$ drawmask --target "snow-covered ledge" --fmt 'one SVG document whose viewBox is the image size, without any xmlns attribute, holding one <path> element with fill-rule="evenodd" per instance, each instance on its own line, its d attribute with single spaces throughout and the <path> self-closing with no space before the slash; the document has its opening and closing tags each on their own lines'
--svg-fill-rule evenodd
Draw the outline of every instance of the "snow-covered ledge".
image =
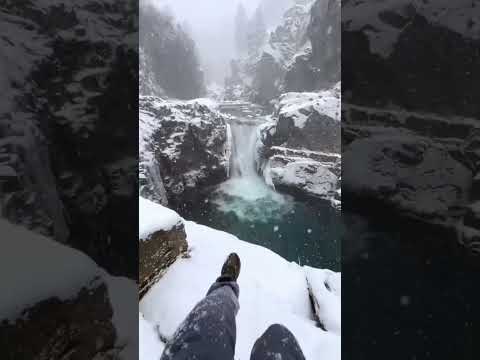
<svg viewBox="0 0 480 360">
<path fill-rule="evenodd" d="M 140 302 L 141 319 L 140 360 L 158 359 L 163 345 L 161 338 L 165 340 L 171 337 L 177 328 L 197 302 L 202 299 L 211 284 L 216 278 L 227 255 L 231 252 L 237 252 L 242 259 L 242 270 L 239 278 L 240 292 L 240 310 L 237 317 L 237 334 L 236 359 L 248 359 L 254 342 L 271 324 L 279 323 L 288 327 L 297 338 L 305 354 L 307 360 L 317 360 L 320 353 L 323 360 L 339 360 L 341 352 L 340 329 L 341 280 L 340 274 L 327 270 L 308 268 L 287 261 L 268 249 L 242 241 L 233 235 L 191 222 L 184 221 L 190 252 L 188 258 L 180 258 L 171 266 L 157 283 L 151 287 Z M 310 294 L 314 298 L 320 309 L 311 308 Z M 323 324 L 324 330 L 319 326 L 317 319 Z"/>
</svg>

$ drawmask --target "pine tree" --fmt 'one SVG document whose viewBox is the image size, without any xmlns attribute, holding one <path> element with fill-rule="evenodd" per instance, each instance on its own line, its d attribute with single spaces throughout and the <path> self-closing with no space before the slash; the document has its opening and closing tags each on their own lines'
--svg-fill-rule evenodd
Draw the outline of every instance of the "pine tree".
<svg viewBox="0 0 480 360">
<path fill-rule="evenodd" d="M 247 16 L 246 11 L 242 3 L 238 3 L 237 12 L 235 18 L 235 41 L 237 52 L 240 56 L 245 54 L 247 50 L 247 34 L 248 20 Z"/>
<path fill-rule="evenodd" d="M 265 43 L 267 39 L 267 30 L 266 25 L 264 20 L 263 11 L 260 5 L 255 12 L 250 22 L 249 30 L 248 35 L 248 51 L 249 55 L 254 55 L 258 53 L 261 48 Z"/>
</svg>

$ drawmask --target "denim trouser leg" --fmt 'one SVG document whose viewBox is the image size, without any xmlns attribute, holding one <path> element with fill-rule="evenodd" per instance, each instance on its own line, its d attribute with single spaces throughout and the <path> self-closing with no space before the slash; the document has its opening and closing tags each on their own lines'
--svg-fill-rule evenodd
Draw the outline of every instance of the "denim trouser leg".
<svg viewBox="0 0 480 360">
<path fill-rule="evenodd" d="M 233 360 L 234 356 L 236 339 L 236 322 L 235 318 L 239 308 L 238 296 L 239 292 L 238 283 L 219 278 L 210 288 L 205 298 L 198 303 L 183 322 L 171 341 L 167 345 L 161 359 L 162 360 Z"/>
<path fill-rule="evenodd" d="M 256 341 L 253 347 L 250 360 L 305 360 L 303 353 L 297 341 L 292 333 L 288 329 L 281 325 L 276 324 L 269 327 L 265 333 Z"/>
</svg>

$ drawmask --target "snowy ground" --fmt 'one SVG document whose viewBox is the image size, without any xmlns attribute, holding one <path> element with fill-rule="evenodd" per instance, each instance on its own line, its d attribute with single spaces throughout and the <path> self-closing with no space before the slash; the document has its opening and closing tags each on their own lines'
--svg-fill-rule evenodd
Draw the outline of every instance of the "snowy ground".
<svg viewBox="0 0 480 360">
<path fill-rule="evenodd" d="M 341 287 L 340 274 L 329 271 L 302 267 L 294 263 L 290 263 L 269 250 L 240 240 L 233 235 L 191 222 L 185 221 L 187 239 L 191 251 L 190 258 L 177 260 L 157 284 L 152 287 L 140 302 L 140 360 L 158 359 L 163 348 L 159 335 L 164 338 L 170 338 L 177 328 L 197 302 L 202 299 L 211 284 L 219 274 L 222 264 L 229 253 L 234 251 L 238 253 L 242 260 L 242 268 L 239 280 L 240 290 L 240 310 L 237 317 L 237 333 L 236 360 L 249 360 L 252 347 L 257 338 L 272 324 L 279 323 L 288 327 L 297 338 L 308 360 L 315 360 L 320 357 L 326 360 L 340 359 L 340 305 Z M 308 291 L 309 285 L 313 292 L 320 310 L 320 317 L 328 331 L 322 330 L 315 322 Z"/>
</svg>

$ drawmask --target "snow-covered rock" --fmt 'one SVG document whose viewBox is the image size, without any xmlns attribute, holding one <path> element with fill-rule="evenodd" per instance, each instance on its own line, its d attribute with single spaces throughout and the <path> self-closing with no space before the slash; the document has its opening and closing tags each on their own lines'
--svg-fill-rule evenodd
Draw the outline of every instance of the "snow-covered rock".
<svg viewBox="0 0 480 360">
<path fill-rule="evenodd" d="M 326 270 L 321 270 L 309 267 L 305 267 L 306 276 L 311 298 L 314 304 L 315 312 L 320 322 L 325 329 L 334 333 L 341 334 L 341 274 Z"/>
<path fill-rule="evenodd" d="M 298 339 L 307 360 L 316 360 L 321 353 L 323 358 L 331 360 L 340 359 L 340 275 L 330 271 L 302 267 L 294 263 L 290 263 L 266 248 L 244 242 L 232 235 L 187 221 L 185 225 L 190 251 L 189 258 L 179 258 L 147 293 L 140 302 L 140 310 L 147 324 L 148 333 L 140 339 L 141 346 L 149 347 L 158 353 L 148 355 L 159 357 L 162 345 L 158 339 L 169 339 L 196 303 L 204 297 L 208 289 L 218 276 L 221 266 L 230 252 L 237 252 L 242 260 L 242 270 L 239 278 L 240 294 L 240 310 L 237 316 L 237 330 L 236 359 L 248 359 L 254 342 L 272 324 L 279 323 L 288 327 Z M 321 308 L 313 308 L 310 299 L 312 294 Z M 320 321 L 325 330 L 320 327 L 316 320 Z"/>
<path fill-rule="evenodd" d="M 263 47 L 243 58 L 232 62 L 231 67 L 231 75 L 226 81 L 226 97 L 231 100 L 242 99 L 267 106 L 271 100 L 279 96 L 284 83 L 285 74 L 298 53 L 302 54 L 311 52 L 310 42 L 306 35 L 310 19 L 310 10 L 314 1 L 297 0 L 292 2 L 284 14 L 281 23 L 270 34 L 268 41 Z M 300 91 L 307 89 L 296 89 Z"/>
<path fill-rule="evenodd" d="M 244 58 L 231 62 L 231 75 L 226 81 L 226 97 L 230 99 L 246 99 L 267 106 L 283 92 L 290 92 L 313 91 L 330 87 L 340 80 L 340 0 L 295 0 L 285 13 L 281 23 L 270 34 L 268 41 L 259 51 Z"/>
<path fill-rule="evenodd" d="M 276 107 L 276 112 L 269 122 L 263 124 L 259 130 L 257 149 L 260 155 L 257 164 L 259 169 L 268 183 L 280 191 L 285 191 L 296 196 L 319 198 L 331 200 L 340 200 L 337 191 L 340 187 L 341 163 L 340 149 L 341 145 L 340 102 L 340 82 L 332 88 L 315 93 L 286 93 L 281 96 Z"/>
<path fill-rule="evenodd" d="M 310 91 L 329 87 L 339 81 L 341 77 L 340 71 L 341 67 L 341 0 L 316 0 L 311 7 L 311 12 L 306 35 L 310 41 L 311 47 L 300 51 L 294 56 L 294 61 L 289 68 L 285 78 L 285 91 Z"/>
<path fill-rule="evenodd" d="M 166 204 L 165 196 L 172 207 L 185 206 L 186 203 L 194 201 L 203 187 L 215 185 L 227 179 L 229 162 L 230 146 L 228 139 L 228 126 L 224 115 L 215 110 L 217 105 L 214 101 L 207 99 L 199 99 L 188 101 L 166 100 L 149 96 L 140 98 L 140 139 L 140 194 L 155 201 Z"/>
<path fill-rule="evenodd" d="M 338 177 L 333 173 L 323 163 L 307 158 L 287 157 L 276 155 L 269 159 L 264 168 L 263 173 L 267 183 L 274 187 L 277 191 L 289 193 L 298 197 L 303 197 L 320 198 L 329 200 L 335 197 L 338 186 Z"/>
<path fill-rule="evenodd" d="M 144 198 L 139 197 L 139 289 L 141 297 L 149 288 L 176 259 L 187 251 L 188 246 L 186 240 L 185 230 L 182 220 L 177 213 L 169 209 Z"/>
<path fill-rule="evenodd" d="M 57 358 L 59 353 L 70 352 L 85 358 L 94 358 L 98 356 L 111 356 L 121 359 L 131 359 L 137 350 L 136 340 L 136 329 L 132 329 L 131 322 L 137 316 L 131 312 L 138 300 L 137 286 L 133 280 L 110 276 L 85 254 L 0 219 L 0 230 L 7 235 L 0 243 L 0 250 L 4 257 L 0 265 L 0 279 L 6 290 L 3 294 L 0 309 L 0 333 L 3 338 L 16 339 L 16 342 L 3 342 L 2 354 L 8 358 L 36 358 L 40 355 L 44 358 Z M 35 280 L 32 284 L 32 275 Z"/>
</svg>

